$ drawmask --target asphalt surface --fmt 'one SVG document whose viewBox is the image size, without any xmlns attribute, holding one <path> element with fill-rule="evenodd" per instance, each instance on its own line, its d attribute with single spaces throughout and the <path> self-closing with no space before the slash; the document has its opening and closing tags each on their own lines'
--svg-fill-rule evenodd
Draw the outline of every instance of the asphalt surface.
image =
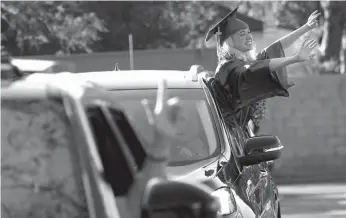
<svg viewBox="0 0 346 218">
<path fill-rule="evenodd" d="M 338 184 L 325 184 L 323 185 L 305 185 L 283 186 L 279 187 L 281 206 L 282 217 L 285 218 L 346 218 L 346 184 L 342 185 Z"/>
</svg>

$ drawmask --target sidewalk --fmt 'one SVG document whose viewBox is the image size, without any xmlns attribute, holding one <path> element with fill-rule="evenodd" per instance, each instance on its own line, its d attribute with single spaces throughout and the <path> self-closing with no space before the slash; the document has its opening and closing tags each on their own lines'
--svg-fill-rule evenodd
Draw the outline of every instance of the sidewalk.
<svg viewBox="0 0 346 218">
<path fill-rule="evenodd" d="M 345 214 L 336 215 L 320 214 L 292 214 L 290 215 L 282 215 L 283 218 L 345 218 Z"/>
<path fill-rule="evenodd" d="M 317 195 L 330 194 L 338 194 L 342 193 L 346 194 L 346 183 L 344 184 L 312 184 L 292 185 L 279 185 L 278 187 L 280 196 L 281 195 L 312 195 L 319 194 Z"/>
</svg>

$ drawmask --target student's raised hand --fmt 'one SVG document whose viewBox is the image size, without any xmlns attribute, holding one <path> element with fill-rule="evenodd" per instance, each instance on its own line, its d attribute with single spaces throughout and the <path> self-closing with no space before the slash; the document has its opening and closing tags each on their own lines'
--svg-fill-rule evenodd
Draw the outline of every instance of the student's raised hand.
<svg viewBox="0 0 346 218">
<path fill-rule="evenodd" d="M 305 39 L 296 57 L 298 60 L 299 61 L 306 61 L 312 59 L 315 55 L 316 54 L 312 54 L 312 50 L 317 46 L 317 41 L 315 40 L 311 40 L 307 38 L 308 39 Z"/>
<path fill-rule="evenodd" d="M 174 140 L 177 135 L 178 131 L 176 126 L 178 113 L 180 112 L 180 108 L 178 104 L 180 100 L 176 97 L 168 99 L 167 86 L 167 82 L 164 80 L 160 80 L 158 86 L 157 96 L 155 108 L 153 111 L 150 109 L 149 104 L 147 99 L 142 100 L 142 104 L 145 110 L 148 120 L 150 124 L 153 128 L 155 133 L 155 141 L 153 145 L 149 145 L 149 153 L 153 156 L 161 158 L 168 157 L 169 155 L 171 142 Z"/>
<path fill-rule="evenodd" d="M 306 26 L 307 26 L 311 29 L 313 29 L 319 26 L 318 21 L 318 17 L 322 14 L 316 10 L 317 11 L 315 11 L 310 15 L 306 24 Z"/>
</svg>

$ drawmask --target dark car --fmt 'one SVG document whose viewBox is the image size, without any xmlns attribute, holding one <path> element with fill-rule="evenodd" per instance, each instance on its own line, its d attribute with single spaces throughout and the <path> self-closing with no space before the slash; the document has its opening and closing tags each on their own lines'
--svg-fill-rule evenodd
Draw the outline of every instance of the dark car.
<svg viewBox="0 0 346 218">
<path fill-rule="evenodd" d="M 160 78 L 166 78 L 170 97 L 178 96 L 185 114 L 178 118 L 181 122 L 180 131 L 180 141 L 172 147 L 169 165 L 169 174 L 172 179 L 194 183 L 199 182 L 206 184 L 214 190 L 213 195 L 218 197 L 222 206 L 219 214 L 226 217 L 280 217 L 280 210 L 278 190 L 266 162 L 279 158 L 282 147 L 277 137 L 271 136 L 255 136 L 244 142 L 241 141 L 234 131 L 229 131 L 223 119 L 203 76 L 199 76 L 196 70 L 189 71 L 149 70 L 135 70 L 133 71 L 110 71 L 79 73 L 78 76 L 104 87 L 112 93 L 112 97 L 121 104 L 140 138 L 147 143 L 151 143 L 153 139 L 153 134 L 141 104 L 141 99 L 148 99 L 153 105 L 155 100 L 157 85 Z"/>
</svg>

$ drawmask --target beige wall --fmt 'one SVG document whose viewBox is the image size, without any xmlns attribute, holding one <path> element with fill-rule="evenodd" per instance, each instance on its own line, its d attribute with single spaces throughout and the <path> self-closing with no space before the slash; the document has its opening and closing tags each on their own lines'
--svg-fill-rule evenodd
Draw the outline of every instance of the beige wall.
<svg viewBox="0 0 346 218">
<path fill-rule="evenodd" d="M 275 164 L 275 175 L 279 182 L 306 181 L 332 181 L 341 180 L 346 181 L 346 76 L 341 75 L 335 76 L 330 75 L 326 76 L 312 76 L 300 78 L 293 78 L 296 84 L 290 91 L 290 98 L 273 98 L 268 101 L 268 119 L 263 124 L 261 133 L 277 135 L 285 147 L 282 156 Z"/>
</svg>

